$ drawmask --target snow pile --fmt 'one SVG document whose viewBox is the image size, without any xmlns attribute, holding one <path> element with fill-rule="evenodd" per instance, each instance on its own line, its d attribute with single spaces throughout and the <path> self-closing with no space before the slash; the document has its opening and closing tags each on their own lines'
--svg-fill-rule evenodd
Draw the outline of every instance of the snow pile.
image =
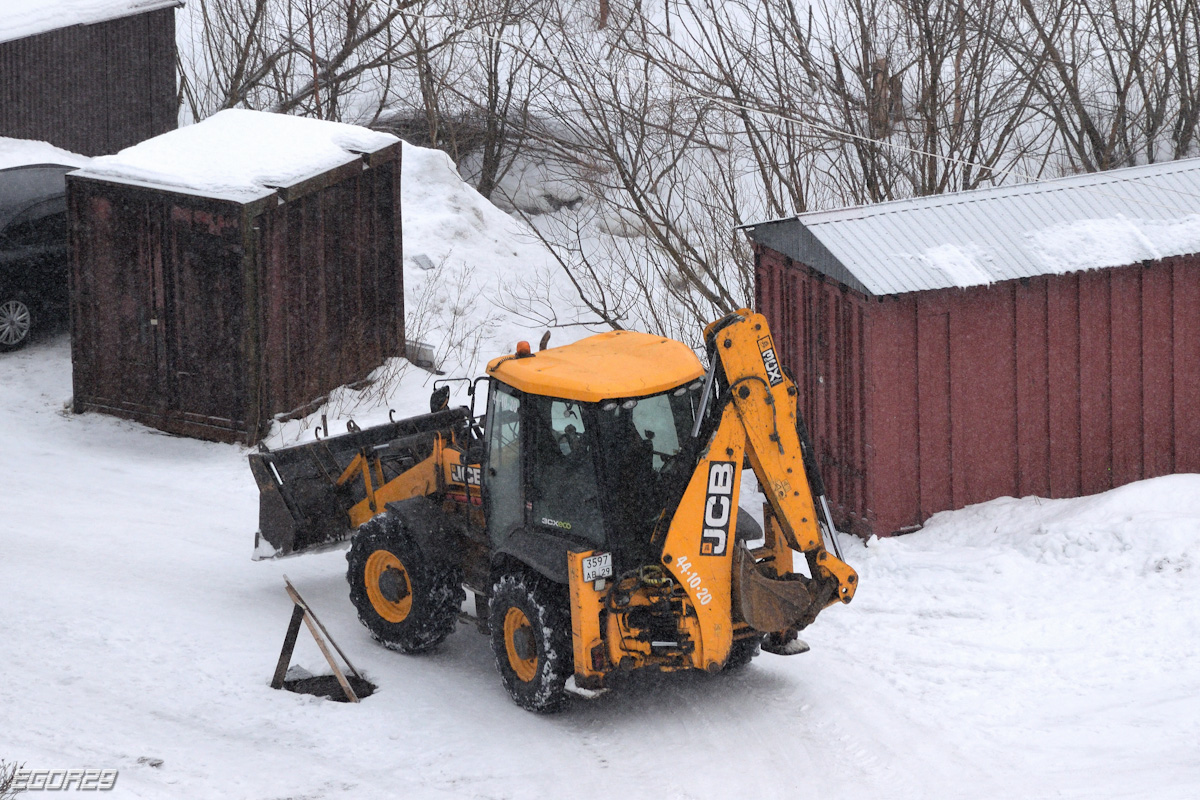
<svg viewBox="0 0 1200 800">
<path fill-rule="evenodd" d="M 1146 260 L 1155 260 L 1169 256 L 1200 252 L 1200 215 L 1194 214 L 1182 218 L 1162 220 L 1128 218 L 1121 216 L 1109 219 L 1093 219 L 1070 222 L 1029 233 L 1028 238 L 1032 256 L 1047 272 L 1056 273 L 1133 264 Z"/>
<path fill-rule="evenodd" d="M 97 157 L 82 174 L 107 180 L 151 184 L 211 197 L 247 202 L 272 194 L 276 187 L 287 187 L 328 170 L 359 159 L 359 153 L 372 153 L 398 141 L 395 136 L 348 124 L 295 116 L 229 108 L 198 123 L 168 132 L 125 149 L 114 155 Z"/>
<path fill-rule="evenodd" d="M 1200 556 L 1200 475 L 1171 475 L 1120 487 L 1100 495 L 1073 499 L 1003 498 L 956 512 L 935 514 L 927 523 L 923 532 L 933 543 L 990 549 L 1018 554 L 1040 564 L 1056 564 L 1095 572 L 1145 574 L 1182 571 L 1191 568 Z"/>
<path fill-rule="evenodd" d="M 517 210 L 525 214 L 536 215 L 558 211 L 564 208 L 575 209 L 584 202 L 584 195 L 578 181 L 572 177 L 572 168 L 554 161 L 543 155 L 532 158 L 517 157 L 506 172 L 500 178 L 491 199 L 496 205 L 506 211 Z M 481 160 L 479 154 L 470 154 L 464 161 L 460 169 L 465 179 L 476 182 Z"/>
<path fill-rule="evenodd" d="M 402 182 L 406 340 L 430 346 L 437 369 L 447 377 L 480 377 L 490 359 L 513 352 L 520 339 L 536 344 L 551 325 L 568 325 L 552 329 L 552 345 L 566 344 L 596 331 L 571 325 L 577 318 L 576 298 L 551 255 L 525 224 L 500 210 L 462 180 L 446 153 L 404 143 Z M 402 359 L 393 359 L 372 373 L 368 387 L 357 390 L 342 387 L 331 394 L 327 403 L 304 419 L 276 423 L 266 441 L 271 448 L 312 439 L 323 415 L 334 433 L 343 432 L 350 418 L 361 426 L 386 422 L 391 409 L 400 417 L 429 412 L 428 397 L 437 376 Z M 465 383 L 452 383 L 452 405 L 469 405 Z M 525 300 L 535 298 L 532 308 Z"/>
<path fill-rule="evenodd" d="M 55 146 L 48 142 L 0 137 L 0 169 L 39 164 L 56 164 L 66 166 L 84 167 L 91 162 L 89 158 Z"/>
<path fill-rule="evenodd" d="M 184 0 L 5 0 L 0 9 L 0 42 L 9 41 L 74 25 L 96 23 L 158 9 L 182 5 Z"/>
</svg>

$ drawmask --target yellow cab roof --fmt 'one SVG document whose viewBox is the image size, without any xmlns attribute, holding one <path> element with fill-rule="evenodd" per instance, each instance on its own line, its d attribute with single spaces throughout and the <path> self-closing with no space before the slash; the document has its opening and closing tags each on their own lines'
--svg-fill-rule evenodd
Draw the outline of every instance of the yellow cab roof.
<svg viewBox="0 0 1200 800">
<path fill-rule="evenodd" d="M 704 369 L 694 352 L 682 342 L 654 335 L 628 331 L 611 331 L 592 336 L 571 344 L 544 350 L 523 358 L 504 356 L 490 361 L 487 370 L 488 374 L 523 392 L 584 402 L 597 402 L 605 399 L 647 396 L 668 390 L 704 375 Z"/>
</svg>

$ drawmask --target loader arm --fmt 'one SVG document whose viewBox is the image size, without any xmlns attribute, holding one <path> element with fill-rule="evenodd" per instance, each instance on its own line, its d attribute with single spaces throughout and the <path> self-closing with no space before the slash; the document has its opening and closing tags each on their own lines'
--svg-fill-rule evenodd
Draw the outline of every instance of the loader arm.
<svg viewBox="0 0 1200 800">
<path fill-rule="evenodd" d="M 327 549 L 349 539 L 357 528 L 396 501 L 428 495 L 457 485 L 457 490 L 478 500 L 478 487 L 462 486 L 470 481 L 455 479 L 454 469 L 462 470 L 456 443 L 464 439 L 471 418 L 467 408 L 454 408 L 388 423 L 275 450 L 264 449 L 249 456 L 250 467 L 260 492 L 259 530 L 256 535 L 256 558 L 271 558 Z"/>
<path fill-rule="evenodd" d="M 813 488 L 821 486 L 813 458 L 805 459 L 806 437 L 798 416 L 795 385 L 779 364 L 765 317 L 744 309 L 709 326 L 704 333 L 710 357 L 708 405 L 697 418 L 696 441 L 701 448 L 697 462 L 663 539 L 662 562 L 688 593 L 699 624 L 700 635 L 694 659 L 697 667 L 717 670 L 728 657 L 735 637 L 747 629 L 773 635 L 780 648 L 811 622 L 822 609 L 838 601 L 848 603 L 854 596 L 858 578 L 854 570 L 826 549 L 821 523 L 833 532 L 833 522 L 825 518 L 825 504 Z M 752 552 L 735 535 L 743 455 L 750 464 L 767 499 L 766 545 Z M 792 552 L 804 553 L 811 577 L 793 572 Z"/>
</svg>

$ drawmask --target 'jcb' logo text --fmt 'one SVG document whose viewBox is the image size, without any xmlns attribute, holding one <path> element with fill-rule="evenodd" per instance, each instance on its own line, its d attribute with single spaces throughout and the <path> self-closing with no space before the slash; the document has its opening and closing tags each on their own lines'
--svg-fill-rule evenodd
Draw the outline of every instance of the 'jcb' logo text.
<svg viewBox="0 0 1200 800">
<path fill-rule="evenodd" d="M 709 468 L 700 555 L 723 556 L 727 550 L 730 524 L 732 515 L 734 480 L 736 475 L 733 462 L 711 462 Z"/>
<path fill-rule="evenodd" d="M 471 486 L 477 486 L 481 485 L 481 468 L 478 466 L 464 466 L 460 464 L 451 464 L 451 481 L 457 483 L 464 483 Z"/>
<path fill-rule="evenodd" d="M 770 386 L 775 386 L 783 382 L 783 377 L 781 369 L 774 349 L 772 340 L 770 336 L 765 336 L 757 340 L 758 344 Z"/>
</svg>

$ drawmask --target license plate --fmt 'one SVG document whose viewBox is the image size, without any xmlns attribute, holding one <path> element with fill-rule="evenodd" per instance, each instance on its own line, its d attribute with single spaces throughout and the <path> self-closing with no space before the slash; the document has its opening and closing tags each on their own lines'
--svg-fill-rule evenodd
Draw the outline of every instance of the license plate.
<svg viewBox="0 0 1200 800">
<path fill-rule="evenodd" d="M 611 577 L 613 573 L 612 560 L 611 553 L 602 553 L 584 558 L 582 562 L 583 578 L 585 582 L 592 582 L 601 578 Z"/>
</svg>

